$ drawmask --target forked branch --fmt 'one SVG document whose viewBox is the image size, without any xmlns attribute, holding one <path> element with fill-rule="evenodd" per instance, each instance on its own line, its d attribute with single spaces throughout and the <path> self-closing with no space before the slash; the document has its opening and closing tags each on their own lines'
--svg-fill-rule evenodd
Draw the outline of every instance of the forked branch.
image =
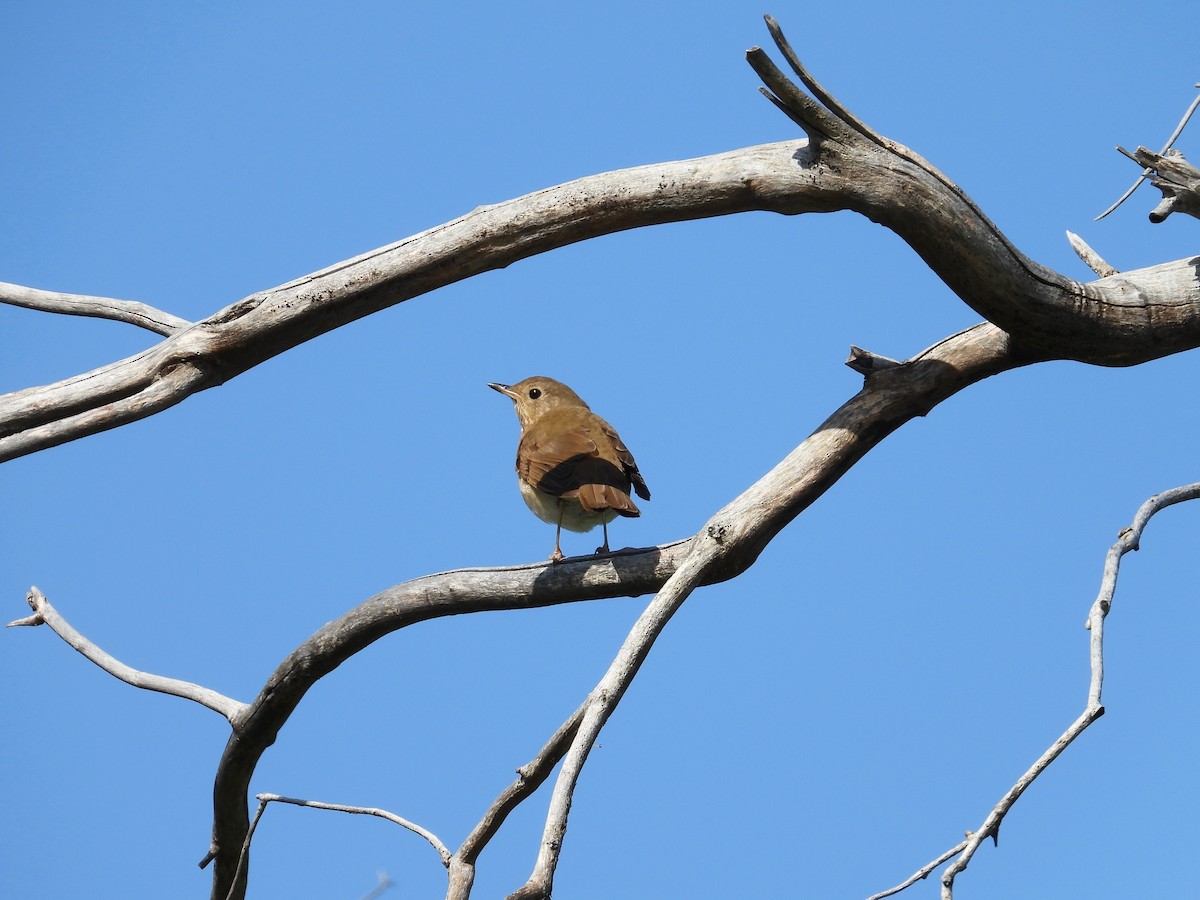
<svg viewBox="0 0 1200 900">
<path fill-rule="evenodd" d="M 660 547 L 561 564 L 442 573 L 397 586 L 365 602 L 318 631 L 284 659 L 252 703 L 241 704 L 195 686 L 130 670 L 79 638 L 81 652 L 128 683 L 191 698 L 222 713 L 234 725 L 214 782 L 213 900 L 244 896 L 251 832 L 247 788 L 258 761 L 310 687 L 368 644 L 398 629 L 435 617 L 657 592 L 595 689 L 489 808 L 448 865 L 451 897 L 468 896 L 478 855 L 510 812 L 561 763 L 532 876 L 516 897 L 549 897 L 575 785 L 590 749 L 667 622 L 695 586 L 735 577 L 749 567 L 774 536 L 894 430 L 971 384 L 1009 369 L 1047 359 L 1069 358 L 1102 365 L 1130 365 L 1200 346 L 1200 289 L 1192 260 L 1183 260 L 1081 284 L 1037 264 L 1019 252 L 958 186 L 911 150 L 874 132 L 809 76 L 771 19 L 772 34 L 807 93 L 784 76 L 760 49 L 747 54 L 774 101 L 808 136 L 706 157 L 600 174 L 484 208 L 393 244 L 246 298 L 195 324 L 172 326 L 167 338 L 143 353 L 62 382 L 0 397 L 0 460 L 26 454 L 152 414 L 331 329 L 440 287 L 576 241 L 631 228 L 759 209 L 788 215 L 851 209 L 894 230 L 969 305 L 988 320 L 900 363 L 859 350 L 851 364 L 866 376 L 865 385 L 775 468 L 714 516 L 697 536 Z M 1102 711 L 1097 689 L 1082 717 L 1003 799 L 948 871 L 962 871 L 980 840 L 996 834 L 1001 819 L 1034 777 Z M 1102 631 L 1102 616 L 1092 622 L 1094 647 Z"/>
<path fill-rule="evenodd" d="M 330 330 L 438 288 L 582 240 L 633 228 L 750 211 L 770 211 L 786 215 L 853 210 L 891 229 L 908 243 L 961 300 L 1035 356 L 1049 355 L 1103 365 L 1132 365 L 1200 346 L 1200 285 L 1188 259 L 1080 284 L 1022 255 L 957 185 L 912 150 L 873 131 L 811 78 L 772 21 L 771 30 L 810 94 L 795 85 L 756 47 L 746 55 L 777 103 L 809 136 L 695 159 L 662 163 L 595 175 L 473 211 L 457 219 L 280 286 L 251 295 L 185 328 L 172 318 L 159 322 L 170 335 L 148 350 L 71 379 L 0 396 L 0 462 L 134 421 L 227 381 L 270 358 Z M 0 302 L 32 289 L 13 288 Z"/>
</svg>

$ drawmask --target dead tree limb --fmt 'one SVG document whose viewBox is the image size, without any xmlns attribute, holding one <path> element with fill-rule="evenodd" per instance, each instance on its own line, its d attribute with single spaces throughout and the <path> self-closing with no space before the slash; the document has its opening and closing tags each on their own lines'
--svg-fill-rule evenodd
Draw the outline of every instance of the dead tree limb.
<svg viewBox="0 0 1200 900">
<path fill-rule="evenodd" d="M 107 673 L 132 686 L 191 700 L 220 714 L 232 724 L 245 712 L 247 705 L 212 690 L 193 683 L 136 670 L 113 657 L 79 632 L 58 612 L 35 585 L 26 595 L 34 615 L 8 623 L 8 627 L 45 625 L 70 646 Z"/>
<path fill-rule="evenodd" d="M 594 175 L 471 212 L 459 218 L 288 283 L 252 295 L 171 334 L 147 351 L 55 384 L 22 390 L 0 397 L 0 462 L 125 424 L 174 405 L 194 393 L 221 384 L 272 357 L 325 332 L 429 291 L 581 240 L 633 228 L 749 211 L 771 211 L 786 215 L 852 210 L 895 231 L 968 306 L 1006 331 L 1029 353 L 1110 366 L 1132 365 L 1200 346 L 1200 285 L 1193 260 L 1180 260 L 1080 284 L 1023 256 L 956 185 L 913 151 L 868 129 L 804 72 L 772 22 L 778 40 L 814 96 L 803 93 L 756 47 L 746 54 L 778 105 L 807 132 L 808 138 Z"/>
<path fill-rule="evenodd" d="M 700 158 L 595 175 L 471 212 L 461 218 L 234 303 L 202 321 L 176 328 L 157 346 L 84 375 L 0 397 L 0 461 L 121 425 L 169 407 L 322 333 L 434 289 L 580 240 L 636 227 L 755 210 L 794 214 L 852 209 L 902 237 L 962 301 L 988 320 L 898 364 L 855 366 L 867 376 L 865 385 L 777 466 L 685 541 L 613 556 L 505 569 L 464 570 L 413 580 L 368 600 L 312 635 L 280 664 L 252 703 L 229 711 L 233 731 L 219 764 L 214 786 L 213 898 L 243 897 L 249 863 L 248 787 L 256 764 L 311 686 L 365 646 L 400 628 L 440 616 L 657 592 L 611 666 L 577 712 L 555 732 L 515 785 L 494 801 L 449 865 L 450 896 L 468 896 L 478 855 L 509 812 L 562 761 L 534 871 L 515 897 L 549 897 L 574 785 L 594 741 L 667 622 L 695 586 L 733 578 L 751 565 L 774 536 L 894 430 L 966 387 L 1008 369 L 1050 359 L 1071 359 L 1099 365 L 1130 366 L 1200 346 L 1200 285 L 1194 260 L 1181 260 L 1081 284 L 1038 264 L 1019 252 L 958 186 L 910 149 L 878 134 L 847 110 L 806 72 L 772 20 L 775 41 L 809 93 L 797 87 L 756 47 L 747 56 L 775 102 L 807 137 Z"/>
<path fill-rule="evenodd" d="M 0 302 L 33 310 L 79 316 L 108 319 L 132 324 L 162 335 L 169 335 L 188 325 L 188 321 L 140 302 L 62 293 L 42 290 L 8 283 L 0 281 Z"/>
<path fill-rule="evenodd" d="M 468 897 L 476 858 L 508 813 L 544 780 L 554 766 L 574 751 L 576 777 L 589 748 L 669 617 L 693 586 L 728 580 L 745 571 L 778 533 L 893 431 L 966 387 L 992 375 L 1035 361 L 1012 350 L 1008 335 L 986 322 L 943 340 L 909 360 L 868 376 L 864 387 L 763 478 L 709 520 L 705 527 L 690 539 L 645 550 L 504 569 L 464 570 L 416 579 L 378 595 L 316 632 L 282 662 L 238 721 L 218 767 L 214 790 L 214 898 L 240 897 L 248 864 L 237 863 L 250 823 L 248 804 L 249 783 L 259 760 L 310 687 L 359 650 L 391 632 L 430 618 L 487 610 L 529 608 L 577 600 L 656 593 L 675 576 L 674 593 L 653 600 L 607 678 L 557 732 L 509 790 L 492 805 L 451 861 L 449 897 Z M 548 896 L 557 857 L 540 853 L 537 875 L 518 897 Z M 571 786 L 561 780 L 546 829 L 550 840 L 565 827 L 564 808 Z"/>
<path fill-rule="evenodd" d="M 1149 215 L 1150 222 L 1157 224 L 1163 222 L 1174 211 L 1200 218 L 1200 171 L 1190 164 L 1180 151 L 1172 150 L 1162 154 L 1155 153 L 1143 147 L 1139 147 L 1129 156 L 1153 173 L 1151 184 L 1162 192 L 1162 200 Z"/>
</svg>

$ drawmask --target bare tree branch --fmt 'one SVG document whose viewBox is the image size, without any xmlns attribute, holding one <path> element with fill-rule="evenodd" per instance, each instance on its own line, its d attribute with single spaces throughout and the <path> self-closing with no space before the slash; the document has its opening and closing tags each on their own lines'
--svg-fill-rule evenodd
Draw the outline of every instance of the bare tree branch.
<svg viewBox="0 0 1200 900">
<path fill-rule="evenodd" d="M 161 335 L 169 335 L 188 325 L 188 321 L 140 302 L 54 292 L 4 282 L 0 282 L 0 303 L 53 313 L 109 319 L 123 322 L 147 329 Z"/>
<path fill-rule="evenodd" d="M 1163 154 L 1156 154 L 1140 146 L 1130 157 L 1155 173 L 1151 183 L 1163 193 L 1162 200 L 1149 215 L 1150 222 L 1159 224 L 1175 211 L 1200 218 L 1200 170 L 1190 164 L 1179 150 L 1170 150 Z"/>
<path fill-rule="evenodd" d="M 233 900 L 235 893 L 239 892 L 239 885 L 242 881 L 244 868 L 248 859 L 249 848 L 254 834 L 268 804 L 266 800 L 260 798 L 258 808 L 246 832 L 237 861 L 235 876 L 228 892 L 224 900 Z M 215 849 L 210 851 L 210 855 L 205 857 L 205 861 L 201 862 L 200 867 L 204 868 L 207 863 L 215 854 Z"/>
<path fill-rule="evenodd" d="M 923 866 L 907 879 L 896 886 L 870 896 L 866 900 L 879 900 L 899 893 L 921 880 L 927 878 L 937 867 L 962 851 L 968 843 L 963 841 L 943 853 L 938 857 Z"/>
<path fill-rule="evenodd" d="M 775 40 L 811 95 L 794 86 L 757 47 L 747 55 L 773 100 L 809 137 L 710 156 L 595 175 L 471 212 L 461 218 L 237 302 L 200 322 L 177 328 L 150 350 L 59 383 L 0 396 L 0 461 L 26 454 L 151 415 L 327 331 L 431 290 L 576 241 L 635 227 L 755 210 L 787 214 L 853 210 L 891 229 L 908 243 L 960 298 L 988 320 L 901 362 L 858 350 L 850 364 L 865 375 L 865 385 L 777 466 L 718 513 L 691 539 L 637 551 L 514 568 L 462 570 L 419 578 L 379 594 L 317 631 L 283 660 L 251 704 L 240 704 L 205 689 L 128 669 L 72 631 L 46 603 L 18 625 L 46 622 L 96 664 L 133 685 L 192 698 L 225 715 L 234 728 L 215 774 L 213 844 L 203 864 L 214 860 L 213 898 L 244 897 L 251 837 L 268 800 L 250 821 L 247 790 L 258 761 L 312 685 L 372 642 L 400 628 L 437 617 L 657 592 L 592 693 L 489 808 L 455 855 L 433 840 L 449 870 L 449 898 L 468 897 L 477 857 L 512 809 L 532 793 L 561 761 L 533 874 L 514 896 L 549 898 L 575 785 L 594 742 L 669 619 L 696 586 L 733 578 L 747 569 L 775 536 L 891 432 L 971 384 L 1009 369 L 1048 359 L 1074 359 L 1101 365 L 1131 365 L 1200 346 L 1200 285 L 1191 259 L 1078 283 L 1034 262 L 1019 252 L 958 186 L 913 151 L 870 130 L 810 77 L 772 20 L 767 20 Z M 1091 615 L 1094 687 L 1085 712 L 1001 800 L 943 877 L 944 892 L 1031 781 L 1098 715 L 1103 614 Z"/>
<path fill-rule="evenodd" d="M 1124 529 L 1107 553 L 1100 590 L 1090 609 L 1086 625 L 1090 632 L 1090 676 L 1087 703 L 1083 712 L 1021 777 L 988 815 L 978 830 L 970 835 L 958 859 L 943 872 L 941 896 L 944 900 L 952 900 L 954 882 L 957 875 L 966 869 L 978 846 L 989 837 L 996 841 L 1003 818 L 1033 781 L 1089 726 L 1104 714 L 1105 710 L 1101 702 L 1104 666 L 1103 647 L 1103 631 L 1105 619 L 1112 605 L 1121 558 L 1128 552 L 1139 548 L 1141 535 L 1152 516 L 1168 506 L 1200 497 L 1200 483 L 1175 488 L 1151 497 L 1138 510 L 1131 525 Z"/>
<path fill-rule="evenodd" d="M 135 687 L 189 699 L 220 714 L 233 725 L 248 706 L 207 688 L 185 681 L 143 672 L 129 667 L 102 650 L 72 627 L 49 602 L 37 587 L 32 587 L 27 595 L 27 601 L 34 612 L 32 616 L 9 623 L 9 627 L 45 624 L 68 644 L 100 668 L 117 678 Z"/>
<path fill-rule="evenodd" d="M 257 795 L 262 811 L 270 801 L 317 809 L 380 817 L 392 822 L 424 838 L 437 852 L 444 866 L 449 867 L 451 854 L 444 844 L 436 835 L 424 828 L 406 819 L 388 811 L 377 808 L 345 805 L 287 797 L 271 793 L 262 793 Z M 249 847 L 248 839 L 242 853 L 243 858 Z"/>
<path fill-rule="evenodd" d="M 1114 211 L 1130 197 L 1147 177 L 1153 174 L 1154 166 L 1142 162 L 1146 167 L 1127 191 L 1107 209 L 1093 220 L 1099 221 Z M 1200 105 L 1200 94 L 1191 103 L 1178 124 L 1163 146 L 1160 155 L 1167 154 L 1196 110 Z M 1118 146 L 1118 151 L 1131 158 L 1135 158 Z M 1194 86 L 1200 89 L 1200 82 Z"/>
<path fill-rule="evenodd" d="M 564 760 L 552 795 L 539 851 L 533 871 L 525 885 L 509 895 L 508 900 L 548 900 L 551 896 L 554 873 L 562 850 L 573 793 L 583 766 L 604 725 L 620 701 L 667 623 L 705 576 L 709 568 L 719 556 L 725 539 L 722 527 L 715 518 L 693 541 L 689 555 L 639 617 L 607 672 L 590 694 L 583 707 L 583 715 Z"/>
<path fill-rule="evenodd" d="M 475 862 L 479 854 L 499 829 L 511 811 L 538 789 L 570 747 L 585 711 L 582 705 L 551 737 L 532 761 L 517 770 L 517 779 L 499 795 L 454 855 L 446 900 L 467 900 L 473 883 Z"/>
<path fill-rule="evenodd" d="M 525 566 L 461 570 L 422 577 L 384 591 L 323 627 L 293 651 L 279 666 L 238 721 L 219 764 L 214 787 L 213 853 L 204 861 L 215 860 L 213 898 L 226 897 L 237 868 L 236 856 L 224 848 L 240 848 L 248 825 L 247 798 L 250 780 L 260 758 L 311 686 L 357 652 L 391 632 L 416 623 L 445 616 L 509 609 L 529 609 L 568 602 L 637 595 L 657 590 L 682 559 L 688 542 L 684 541 L 650 549 L 568 559 L 554 566 L 544 562 Z M 530 783 L 502 796 L 489 814 L 459 851 L 470 865 L 508 812 L 543 781 L 549 770 L 535 760 L 540 773 L 531 773 Z M 458 865 L 451 874 L 460 878 L 471 874 Z M 553 746 L 538 757 L 552 754 Z"/>
<path fill-rule="evenodd" d="M 384 635 L 430 618 L 496 609 L 533 608 L 578 600 L 637 595 L 660 590 L 691 555 L 694 541 L 703 541 L 705 560 L 700 584 L 733 579 L 751 564 L 777 533 L 828 489 L 866 453 L 909 419 L 927 414 L 935 405 L 977 380 L 1033 362 L 1033 359 L 1012 351 L 1008 335 L 986 322 L 938 343 L 902 364 L 869 375 L 862 390 L 842 406 L 780 464 L 734 501 L 719 511 L 698 537 L 644 550 L 501 569 L 472 569 L 427 576 L 389 589 L 317 631 L 282 662 L 236 725 L 217 770 L 214 792 L 214 900 L 222 900 L 230 891 L 231 879 L 243 878 L 242 887 L 232 895 L 242 897 L 244 874 L 238 875 L 237 854 L 222 848 L 239 848 L 250 825 L 247 804 L 249 781 L 263 753 L 311 686 L 358 651 Z M 469 891 L 475 857 L 506 815 L 536 787 L 568 747 L 584 749 L 575 731 L 579 710 L 556 733 L 532 764 L 528 778 L 521 778 L 498 798 L 451 863 L 451 888 Z M 604 712 L 603 704 L 592 708 L 592 726 Z"/>
<path fill-rule="evenodd" d="M 961 871 L 965 870 L 978 847 L 989 837 L 998 843 L 999 828 L 1004 817 L 1028 787 L 1080 734 L 1104 713 L 1104 707 L 1089 703 L 1083 712 L 1060 737 L 1055 740 L 1049 747 L 1006 793 L 1001 800 L 988 815 L 978 830 L 969 834 L 966 844 L 958 858 L 943 872 L 941 880 L 943 900 L 952 900 L 954 879 Z"/>
<path fill-rule="evenodd" d="M 851 209 L 889 228 L 906 241 L 962 300 L 1034 353 L 1104 365 L 1132 365 L 1200 346 L 1200 289 L 1191 262 L 1182 260 L 1081 284 L 1034 262 L 1019 252 L 958 186 L 912 150 L 872 132 L 804 73 L 818 99 L 803 94 L 756 47 L 746 55 L 780 106 L 813 137 L 595 175 L 473 211 L 460 218 L 280 286 L 253 295 L 174 333 L 147 351 L 66 381 L 0 396 L 0 462 L 130 422 L 217 385 L 313 337 L 431 290 L 577 241 L 637 227 L 757 210 L 787 215 Z"/>
</svg>

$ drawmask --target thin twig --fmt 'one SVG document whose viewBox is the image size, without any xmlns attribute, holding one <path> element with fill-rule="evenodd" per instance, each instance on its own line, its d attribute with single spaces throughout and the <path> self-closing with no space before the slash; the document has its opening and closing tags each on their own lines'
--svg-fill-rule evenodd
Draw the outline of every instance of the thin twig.
<svg viewBox="0 0 1200 900">
<path fill-rule="evenodd" d="M 226 900 L 231 900 L 236 889 L 247 854 L 254 833 L 267 805 L 268 801 L 260 797 L 260 802 L 255 815 L 249 827 L 241 848 L 233 881 L 229 891 L 226 896 Z M 201 868 L 205 867 L 203 862 Z"/>
<path fill-rule="evenodd" d="M 529 763 L 517 770 L 517 778 L 495 800 L 455 854 L 457 858 L 467 864 L 473 865 L 480 852 L 497 832 L 510 812 L 525 799 L 537 790 L 568 750 L 582 720 L 586 705 L 581 706 L 559 727 L 534 758 Z"/>
<path fill-rule="evenodd" d="M 1192 102 L 1158 155 L 1165 155 L 1172 146 L 1200 104 L 1200 94 Z M 1114 211 L 1130 197 L 1146 178 L 1153 174 L 1153 168 L 1144 168 L 1142 172 L 1127 191 L 1114 203 L 1093 221 L 1099 221 Z M 1118 151 L 1133 159 L 1131 154 L 1119 147 Z M 1200 82 L 1194 86 L 1200 89 Z"/>
<path fill-rule="evenodd" d="M 186 320 L 140 302 L 48 291 L 0 281 L 0 303 L 46 312 L 107 319 L 127 323 L 167 336 L 191 323 Z"/>
<path fill-rule="evenodd" d="M 551 896 L 554 873 L 561 852 L 574 790 L 581 770 L 603 726 L 617 706 L 666 624 L 704 577 L 709 567 L 719 556 L 723 537 L 714 529 L 724 529 L 714 522 L 699 533 L 689 555 L 657 594 L 635 623 L 608 670 L 587 698 L 579 727 L 563 760 L 551 799 L 538 856 L 533 871 L 525 884 L 509 896 L 509 900 L 540 900 Z"/>
<path fill-rule="evenodd" d="M 388 811 L 372 807 L 363 807 L 329 803 L 288 797 L 270 793 L 257 794 L 262 809 L 268 802 L 277 802 L 311 808 L 355 814 L 376 816 L 385 819 L 403 827 L 424 838 L 437 852 L 444 866 L 448 868 L 451 860 L 451 853 L 437 836 L 421 826 Z"/>
<path fill-rule="evenodd" d="M 50 603 L 36 586 L 27 593 L 27 601 L 34 612 L 32 616 L 10 622 L 8 627 L 45 624 L 69 645 L 106 672 L 135 687 L 189 699 L 219 713 L 232 724 L 248 706 L 212 690 L 190 682 L 143 672 L 129 667 L 101 649 L 72 627 Z"/>
<path fill-rule="evenodd" d="M 1104 713 L 1104 707 L 1089 705 L 1085 710 L 1060 737 L 1055 740 L 1051 745 L 1006 793 L 985 819 L 979 829 L 971 833 L 958 859 L 942 873 L 942 900 L 952 900 L 954 878 L 962 871 L 966 869 L 975 852 L 984 841 L 990 837 L 994 842 L 998 841 L 999 828 L 1004 817 L 1024 792 L 1043 771 L 1089 726 Z"/>
<path fill-rule="evenodd" d="M 954 878 L 966 868 L 981 843 L 990 836 L 995 842 L 1003 818 L 1033 781 L 1089 726 L 1105 713 L 1102 700 L 1104 663 L 1103 652 L 1103 632 L 1104 622 L 1113 602 L 1121 558 L 1128 552 L 1139 548 L 1141 535 L 1150 519 L 1158 512 L 1166 507 L 1200 497 L 1200 482 L 1175 488 L 1153 496 L 1143 503 L 1136 513 L 1132 524 L 1122 531 L 1107 553 L 1099 592 L 1090 609 L 1086 626 L 1090 631 L 1089 651 L 1090 675 L 1087 703 L 1082 714 L 1042 755 L 1005 795 L 980 826 L 969 838 L 959 858 L 945 870 L 942 876 L 942 900 L 952 900 Z"/>
<path fill-rule="evenodd" d="M 900 884 L 871 896 L 866 900 L 880 900 L 898 893 L 929 876 L 935 868 L 962 851 L 967 846 L 967 841 L 963 841 L 954 847 L 948 850 L 916 871 L 913 875 Z"/>
</svg>

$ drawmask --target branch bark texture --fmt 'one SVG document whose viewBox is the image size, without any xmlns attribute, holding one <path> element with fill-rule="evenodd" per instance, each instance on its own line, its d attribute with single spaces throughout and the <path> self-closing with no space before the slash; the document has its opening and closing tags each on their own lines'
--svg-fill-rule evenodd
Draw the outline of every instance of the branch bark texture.
<svg viewBox="0 0 1200 900">
<path fill-rule="evenodd" d="M 889 228 L 906 241 L 962 300 L 1033 353 L 1104 365 L 1133 365 L 1200 345 L 1200 257 L 1122 273 L 1083 285 L 1035 263 L 1019 252 L 954 183 L 914 152 L 869 130 L 804 73 L 802 78 L 820 101 L 796 88 L 758 47 L 747 56 L 770 90 L 772 98 L 809 136 L 695 159 L 650 165 L 591 176 L 472 211 L 460 218 L 239 301 L 190 326 L 174 328 L 156 347 L 72 379 L 0 396 L 0 462 L 133 421 L 180 402 L 191 394 L 223 383 L 262 362 L 327 331 L 431 290 L 577 241 L 638 227 L 757 210 L 790 215 L 851 209 Z M 1 300 L 15 297 L 16 285 Z"/>
<path fill-rule="evenodd" d="M 580 240 L 637 227 L 756 210 L 790 215 L 851 209 L 895 231 L 985 323 L 943 340 L 903 363 L 857 349 L 850 364 L 865 376 L 865 385 L 780 463 L 715 515 L 694 537 L 658 547 L 549 565 L 455 571 L 416 579 L 379 594 L 319 630 L 283 660 L 251 704 L 209 697 L 205 705 L 227 716 L 234 730 L 218 766 L 214 785 L 213 898 L 244 897 L 249 863 L 249 784 L 258 762 L 312 685 L 366 646 L 400 628 L 443 616 L 655 593 L 597 687 L 492 804 L 448 863 L 449 897 L 468 897 L 478 856 L 512 809 L 530 795 L 561 761 L 533 873 L 513 897 L 549 898 L 575 784 L 592 746 L 667 622 L 696 586 L 731 579 L 750 567 L 773 537 L 893 431 L 966 387 L 1011 368 L 1049 359 L 1072 359 L 1100 365 L 1132 365 L 1200 346 L 1200 257 L 1079 283 L 1031 261 L 1012 245 L 960 188 L 916 153 L 872 131 L 807 74 L 773 22 L 768 23 L 780 49 L 805 88 L 799 88 L 757 47 L 747 54 L 772 100 L 807 136 L 705 157 L 594 175 L 489 207 L 280 286 L 256 293 L 194 324 L 137 309 L 135 324 L 157 323 L 165 339 L 146 351 L 65 381 L 0 397 L 0 461 L 28 454 L 151 415 L 329 330 L 440 287 Z M 998 817 L 979 832 L 980 840 L 999 827 Z M 10 285 L 0 302 L 27 291 Z M 963 869 L 975 845 L 970 843 L 957 863 Z M 1098 695 L 1083 717 L 1099 715 Z M 47 297 L 33 297 L 44 310 L 55 306 Z M 121 678 L 121 664 L 99 664 Z"/>
<path fill-rule="evenodd" d="M 929 411 L 941 401 L 981 379 L 1032 361 L 1012 352 L 1008 335 L 986 322 L 936 344 L 913 359 L 869 376 L 863 388 L 763 478 L 713 517 L 695 537 L 659 547 L 602 557 L 503 569 L 461 570 L 413 580 L 384 592 L 322 628 L 286 658 L 237 722 L 219 766 L 214 788 L 214 898 L 226 897 L 239 876 L 238 854 L 250 824 L 247 802 L 250 780 L 257 763 L 310 687 L 359 650 L 395 630 L 433 618 L 487 610 L 530 608 L 580 600 L 658 592 L 689 558 L 694 568 L 669 599 L 657 598 L 635 627 L 634 637 L 584 706 L 556 734 L 530 771 L 483 820 L 459 852 L 469 866 L 498 826 L 496 809 L 506 813 L 530 792 L 521 789 L 527 777 L 542 781 L 554 765 L 572 751 L 578 755 L 572 782 L 600 728 L 611 713 L 666 621 L 695 585 L 729 580 L 747 569 L 776 534 L 820 496 L 873 447 L 906 422 Z M 544 851 L 523 897 L 549 895 L 555 860 Z M 543 845 L 556 841 L 560 848 L 570 784 L 564 784 L 554 804 Z"/>
</svg>

